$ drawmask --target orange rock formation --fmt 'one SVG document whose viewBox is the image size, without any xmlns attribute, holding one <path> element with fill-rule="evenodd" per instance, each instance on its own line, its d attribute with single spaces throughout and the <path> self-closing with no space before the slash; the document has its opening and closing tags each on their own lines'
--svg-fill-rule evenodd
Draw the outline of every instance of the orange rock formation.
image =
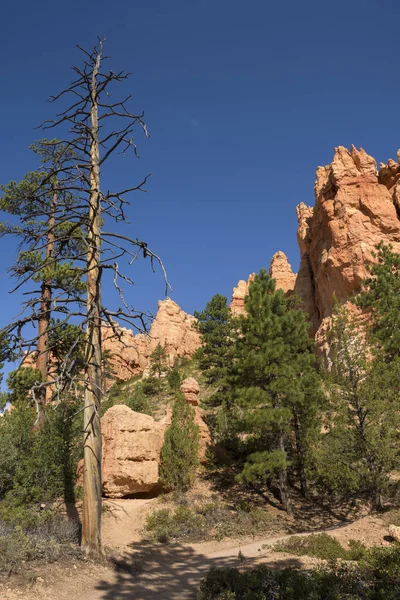
<svg viewBox="0 0 400 600">
<path fill-rule="evenodd" d="M 103 345 L 108 354 L 107 360 L 114 378 L 125 380 L 135 375 L 142 373 L 148 365 L 150 356 L 158 344 L 164 347 L 167 353 L 169 363 L 172 367 L 175 357 L 191 357 L 200 345 L 200 337 L 198 333 L 193 327 L 196 318 L 186 313 L 172 300 L 168 299 L 158 302 L 158 311 L 148 334 L 140 334 L 134 335 L 130 329 L 119 328 L 119 337 L 116 337 L 111 328 L 103 328 Z"/>
<path fill-rule="evenodd" d="M 343 147 L 337 147 L 331 164 L 317 169 L 315 187 L 315 206 L 312 210 L 301 203 L 297 208 L 299 223 L 298 235 L 301 255 L 301 265 L 295 288 L 312 320 L 318 344 L 322 345 L 326 336 L 335 296 L 342 303 L 350 302 L 351 298 L 359 291 L 362 280 L 368 276 L 367 266 L 374 261 L 375 246 L 381 241 L 392 244 L 395 250 L 400 250 L 400 222 L 396 203 L 399 195 L 400 164 L 390 160 L 378 173 L 375 160 L 362 149 L 358 150 L 353 145 L 350 151 Z"/>
</svg>

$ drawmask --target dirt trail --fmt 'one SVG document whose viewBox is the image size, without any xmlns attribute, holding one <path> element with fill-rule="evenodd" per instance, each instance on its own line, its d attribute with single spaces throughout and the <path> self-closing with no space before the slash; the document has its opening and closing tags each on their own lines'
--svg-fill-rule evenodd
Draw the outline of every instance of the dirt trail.
<svg viewBox="0 0 400 600">
<path fill-rule="evenodd" d="M 35 584 L 31 591 L 18 592 L 0 587 L 0 600 L 12 600 L 23 597 L 27 600 L 184 600 L 193 599 L 200 581 L 211 567 L 235 567 L 245 563 L 250 566 L 261 562 L 273 567 L 309 567 L 320 561 L 306 557 L 296 557 L 281 553 L 275 553 L 262 546 L 290 537 L 289 535 L 277 535 L 246 543 L 232 540 L 194 544 L 172 544 L 164 545 L 140 541 L 140 534 L 147 514 L 154 509 L 155 500 L 126 500 L 108 502 L 109 509 L 104 517 L 104 543 L 115 550 L 118 557 L 115 570 L 105 566 L 95 565 L 73 566 L 69 569 L 55 568 L 60 571 L 43 575 L 44 581 Z M 374 517 L 365 517 L 356 522 L 329 529 L 329 533 L 344 543 L 350 539 L 358 539 L 368 545 L 385 543 L 384 538 L 388 528 L 382 520 Z"/>
</svg>

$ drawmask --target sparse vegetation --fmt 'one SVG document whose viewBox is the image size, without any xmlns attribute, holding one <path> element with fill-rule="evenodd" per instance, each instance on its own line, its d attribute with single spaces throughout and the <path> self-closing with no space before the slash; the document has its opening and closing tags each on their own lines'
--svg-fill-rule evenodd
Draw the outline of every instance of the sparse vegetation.
<svg viewBox="0 0 400 600">
<path fill-rule="evenodd" d="M 146 523 L 146 532 L 155 540 L 164 543 L 171 541 L 202 541 L 210 539 L 221 540 L 228 537 L 234 538 L 247 536 L 252 537 L 262 534 L 275 532 L 278 528 L 278 521 L 266 510 L 258 507 L 247 510 L 239 508 L 233 508 L 221 502 L 207 502 L 196 505 L 192 508 L 186 505 L 179 506 L 175 509 L 161 509 L 149 516 Z"/>
<path fill-rule="evenodd" d="M 320 533 L 303 536 L 293 536 L 286 540 L 279 542 L 273 546 L 273 550 L 277 552 L 284 552 L 298 556 L 309 556 L 329 561 L 334 561 L 338 559 L 353 561 L 359 561 L 366 553 L 366 547 L 358 541 L 354 540 L 350 540 L 348 544 L 348 548 L 344 548 L 337 539 L 325 533 Z"/>
<path fill-rule="evenodd" d="M 196 600 L 345 600 L 398 600 L 400 592 L 399 563 L 399 549 L 379 553 L 379 559 L 373 559 L 371 553 L 369 561 L 359 567 L 346 565 L 329 567 L 307 571 L 286 568 L 280 570 L 270 569 L 264 565 L 242 572 L 235 568 L 219 569 L 212 569 L 201 583 Z"/>
<path fill-rule="evenodd" d="M 61 517 L 52 511 L 36 513 L 35 524 L 32 518 L 30 525 L 24 527 L 12 525 L 0 520 L 0 573 L 15 573 L 27 568 L 27 563 L 38 563 L 43 562 L 47 564 L 69 556 L 79 556 L 78 544 L 80 535 L 78 523 Z"/>
</svg>

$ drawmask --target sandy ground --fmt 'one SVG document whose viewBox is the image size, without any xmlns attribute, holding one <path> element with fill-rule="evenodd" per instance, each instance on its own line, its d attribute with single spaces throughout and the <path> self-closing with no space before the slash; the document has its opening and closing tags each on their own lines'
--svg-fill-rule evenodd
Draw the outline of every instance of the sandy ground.
<svg viewBox="0 0 400 600">
<path fill-rule="evenodd" d="M 113 549 L 117 557 L 115 569 L 107 565 L 78 563 L 67 566 L 57 564 L 43 570 L 37 582 L 27 588 L 15 589 L 3 584 L 0 588 L 0 600 L 14 600 L 19 597 L 28 600 L 180 600 L 193 599 L 200 581 L 210 567 L 235 567 L 244 564 L 252 566 L 261 562 L 273 567 L 288 567 L 309 568 L 320 561 L 306 557 L 297 557 L 281 553 L 275 553 L 264 547 L 291 536 L 277 535 L 247 542 L 231 540 L 193 544 L 172 544 L 164 545 L 140 541 L 140 534 L 147 514 L 154 510 L 157 500 L 141 500 L 107 501 L 108 508 L 104 516 L 103 535 L 105 545 Z M 387 523 L 376 517 L 368 516 L 351 523 L 327 528 L 328 532 L 344 544 L 350 539 L 357 539 L 368 545 L 386 545 Z"/>
</svg>

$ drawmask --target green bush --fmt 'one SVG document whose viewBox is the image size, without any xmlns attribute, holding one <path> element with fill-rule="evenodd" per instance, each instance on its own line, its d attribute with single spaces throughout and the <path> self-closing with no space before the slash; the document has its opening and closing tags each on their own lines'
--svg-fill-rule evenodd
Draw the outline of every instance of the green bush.
<svg viewBox="0 0 400 600">
<path fill-rule="evenodd" d="M 239 510 L 234 513 L 226 511 L 226 517 L 215 525 L 214 537 L 219 540 L 228 537 L 239 537 L 250 536 L 254 537 L 266 532 L 273 532 L 277 527 L 277 523 L 275 517 L 270 514 L 265 510 L 261 508 L 256 508 L 249 511 Z"/>
<path fill-rule="evenodd" d="M 169 386 L 171 390 L 175 394 L 179 392 L 182 380 L 178 367 L 175 363 L 173 367 L 170 371 L 167 377 Z"/>
<path fill-rule="evenodd" d="M 363 568 L 374 573 L 375 576 L 379 579 L 383 579 L 388 578 L 400 585 L 400 544 L 396 543 L 388 548 L 382 547 L 373 547 L 364 555 L 360 563 Z M 399 599 L 400 597 L 400 587 L 399 589 Z"/>
<path fill-rule="evenodd" d="M 185 506 L 180 506 L 173 513 L 168 509 L 162 509 L 154 513 L 148 517 L 146 525 L 146 530 L 151 533 L 151 537 L 156 540 L 163 543 L 173 540 L 200 541 L 207 537 L 206 524 L 204 517 Z"/>
<path fill-rule="evenodd" d="M 30 389 L 37 383 L 42 381 L 42 375 L 39 370 L 31 367 L 23 367 L 10 372 L 10 373 L 7 379 L 7 386 L 10 391 L 9 400 L 12 404 L 22 403 L 26 404 Z"/>
<path fill-rule="evenodd" d="M 125 402 L 126 405 L 134 411 L 146 414 L 151 416 L 153 413 L 153 405 L 154 403 L 149 395 L 145 393 L 145 387 L 143 383 L 139 382 L 134 388 L 132 392 L 128 396 Z"/>
<path fill-rule="evenodd" d="M 17 522 L 26 520 L 25 507 L 28 511 L 37 504 L 50 502 L 56 498 L 61 497 L 70 502 L 74 500 L 75 469 L 81 454 L 81 444 L 80 423 L 73 419 L 75 409 L 73 405 L 62 405 L 55 410 L 51 407 L 46 410 L 40 429 L 34 428 L 35 417 L 33 408 L 27 403 L 19 402 L 16 407 L 1 418 L 0 425 L 0 515 L 10 522 L 15 518 Z"/>
<path fill-rule="evenodd" d="M 338 559 L 349 560 L 359 560 L 366 554 L 366 548 L 361 542 L 354 540 L 349 540 L 349 548 L 345 549 L 337 539 L 324 532 L 319 534 L 313 534 L 306 536 L 293 536 L 286 540 L 279 542 L 273 546 L 273 550 L 277 552 L 285 552 L 299 556 L 305 555 L 330 561 L 334 561 Z"/>
<path fill-rule="evenodd" d="M 148 385 L 148 380 L 138 381 L 138 376 L 136 376 L 127 381 L 117 380 L 110 389 L 106 398 L 102 403 L 101 408 L 102 416 L 110 408 L 115 405 L 125 404 L 134 411 L 152 415 L 154 411 L 154 399 L 151 395 L 155 395 L 157 391 L 152 384 Z"/>
<path fill-rule="evenodd" d="M 184 491 L 190 488 L 194 481 L 197 468 L 199 464 L 198 458 L 199 448 L 199 429 L 194 420 L 195 414 L 193 409 L 185 400 L 183 395 L 178 395 L 174 404 L 172 414 L 172 421 L 170 426 L 167 430 L 165 436 L 164 444 L 161 451 L 160 472 L 160 481 L 165 488 L 172 491 Z"/>
<path fill-rule="evenodd" d="M 202 581 L 197 596 L 197 600 L 375 600 L 398 600 L 400 596 L 400 580 L 386 575 L 376 576 L 372 570 L 361 569 L 346 565 L 336 568 L 331 567 L 312 571 L 302 571 L 294 569 L 270 570 L 264 564 L 242 573 L 235 568 L 219 569 L 211 569 L 207 575 Z M 390 558 L 390 562 L 399 564 L 399 556 Z"/>
</svg>

